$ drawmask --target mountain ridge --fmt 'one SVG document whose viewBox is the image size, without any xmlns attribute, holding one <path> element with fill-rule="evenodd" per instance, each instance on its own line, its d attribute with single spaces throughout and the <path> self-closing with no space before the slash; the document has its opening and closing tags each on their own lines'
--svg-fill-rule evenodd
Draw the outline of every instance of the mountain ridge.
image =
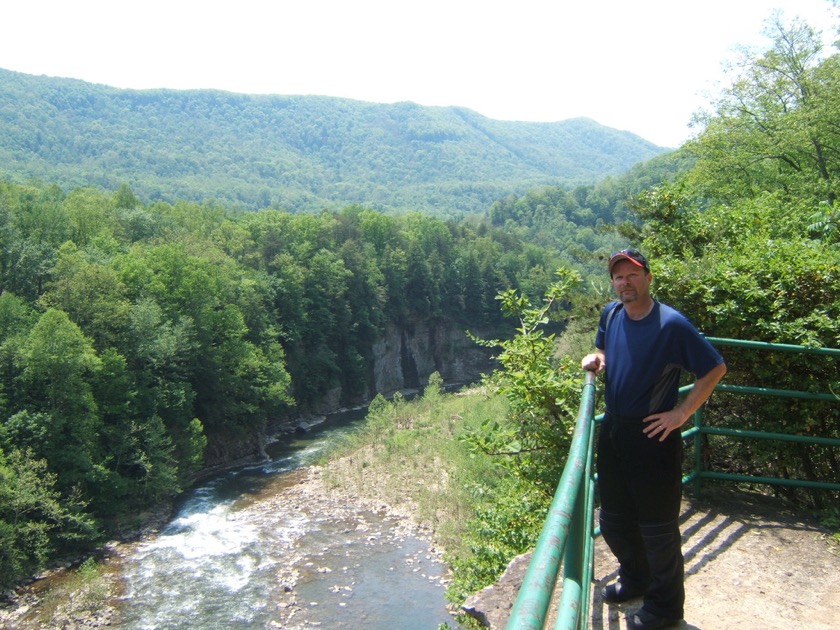
<svg viewBox="0 0 840 630">
<path fill-rule="evenodd" d="M 411 102 L 381 104 L 331 96 L 251 95 L 218 90 L 122 89 L 78 80 L 31 75 L 0 69 L 0 175 L 16 180 L 43 179 L 66 187 L 91 186 L 114 189 L 127 182 L 144 201 L 211 200 L 244 208 L 276 207 L 294 211 L 311 211 L 356 203 L 382 210 L 413 210 L 454 215 L 485 210 L 496 199 L 535 187 L 584 185 L 624 172 L 637 163 L 668 151 L 629 132 L 611 129 L 585 117 L 550 123 L 494 120 L 463 107 L 422 106 Z"/>
</svg>

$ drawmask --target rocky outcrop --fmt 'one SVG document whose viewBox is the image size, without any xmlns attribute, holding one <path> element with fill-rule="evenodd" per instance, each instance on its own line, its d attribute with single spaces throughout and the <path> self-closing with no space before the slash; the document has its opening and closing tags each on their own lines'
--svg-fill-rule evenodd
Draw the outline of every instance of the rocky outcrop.
<svg viewBox="0 0 840 630">
<path fill-rule="evenodd" d="M 207 446 L 204 452 L 204 468 L 194 476 L 191 482 L 204 478 L 221 470 L 262 460 L 266 458 L 265 445 L 266 437 L 258 433 L 250 434 L 230 434 L 220 433 L 210 436 Z"/>
<path fill-rule="evenodd" d="M 383 336 L 373 347 L 374 357 L 371 382 L 372 391 L 370 398 L 379 393 L 386 394 L 405 389 L 416 389 L 424 386 L 432 373 L 438 372 L 445 382 L 470 382 L 478 379 L 482 373 L 492 369 L 493 363 L 490 351 L 469 338 L 464 329 L 448 320 L 414 321 L 403 326 L 389 325 Z"/>
<path fill-rule="evenodd" d="M 485 588 L 469 597 L 462 606 L 462 611 L 477 621 L 483 627 L 494 629 L 503 629 L 506 625 L 529 564 L 532 555 L 530 552 L 516 557 L 510 563 L 498 582 Z"/>
<path fill-rule="evenodd" d="M 492 350 L 479 345 L 469 337 L 463 327 L 449 320 L 440 319 L 435 321 L 411 320 L 404 325 L 388 324 L 381 338 L 372 345 L 373 359 L 369 367 L 368 384 L 363 394 L 349 401 L 339 385 L 324 392 L 321 398 L 304 410 L 299 410 L 305 421 L 307 416 L 322 416 L 337 412 L 343 408 L 367 405 L 378 393 L 387 396 L 393 393 L 420 390 L 427 384 L 431 374 L 438 372 L 447 384 L 469 383 L 477 381 L 483 373 L 488 373 L 494 369 L 495 363 Z M 296 426 L 301 423 L 296 418 L 291 425 Z"/>
<path fill-rule="evenodd" d="M 403 325 L 388 324 L 381 338 L 372 345 L 373 359 L 369 368 L 368 385 L 362 394 L 350 400 L 339 384 L 322 393 L 321 398 L 304 408 L 297 408 L 286 418 L 277 418 L 267 430 L 268 435 L 241 436 L 233 441 L 227 436 L 209 443 L 204 464 L 212 471 L 264 457 L 264 444 L 278 435 L 303 430 L 327 416 L 348 408 L 365 406 L 378 394 L 389 395 L 399 392 L 417 391 L 424 387 L 433 373 L 438 372 L 446 384 L 466 384 L 479 380 L 482 374 L 491 372 L 495 366 L 492 350 L 478 344 L 468 336 L 463 326 L 446 319 L 428 320 L 414 319 Z M 493 334 L 483 331 L 476 331 L 481 337 L 492 338 Z"/>
</svg>

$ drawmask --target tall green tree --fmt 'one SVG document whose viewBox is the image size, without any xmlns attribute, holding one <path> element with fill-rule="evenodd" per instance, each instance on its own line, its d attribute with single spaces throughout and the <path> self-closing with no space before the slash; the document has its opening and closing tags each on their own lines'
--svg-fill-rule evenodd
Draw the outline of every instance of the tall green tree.
<svg viewBox="0 0 840 630">
<path fill-rule="evenodd" d="M 99 451 L 98 435 L 101 428 L 90 380 L 101 368 L 101 362 L 91 342 L 64 312 L 49 308 L 39 319 L 21 345 L 18 359 L 21 367 L 19 386 L 23 389 L 27 412 L 40 421 L 36 425 L 20 429 L 41 432 L 43 440 L 37 447 L 36 456 L 46 460 L 53 471 L 61 472 L 59 487 L 64 491 L 69 491 L 78 484 L 93 486 L 106 474 L 102 467 L 102 455 Z M 46 427 L 40 426 L 42 421 L 47 423 Z"/>
<path fill-rule="evenodd" d="M 105 235 L 112 235 L 116 226 L 116 219 L 108 199 L 103 193 L 89 188 L 77 188 L 69 193 L 63 205 L 68 216 L 70 224 L 70 238 L 78 247 L 85 247 L 95 237 Z"/>
<path fill-rule="evenodd" d="M 93 261 L 69 241 L 58 250 L 58 257 L 50 281 L 46 284 L 45 292 L 39 299 L 39 304 L 46 308 L 55 308 L 64 311 L 94 342 L 96 348 L 102 350 L 115 344 L 120 335 L 124 334 L 127 323 L 129 303 L 125 295 L 126 289 L 110 266 Z"/>
<path fill-rule="evenodd" d="M 14 586 L 22 579 L 43 568 L 56 551 L 70 551 L 96 539 L 97 531 L 91 519 L 83 513 L 83 505 L 77 496 L 65 497 L 57 490 L 57 474 L 50 471 L 46 461 L 35 458 L 30 450 L 13 450 L 6 453 L 0 444 L 0 588 L 6 589 Z"/>
<path fill-rule="evenodd" d="M 840 345 L 840 294 L 836 291 L 840 253 L 829 231 L 815 230 L 814 214 L 824 208 L 829 219 L 836 193 L 840 139 L 836 133 L 837 89 L 837 56 L 821 60 L 814 30 L 796 21 L 789 28 L 774 20 L 775 43 L 768 52 L 745 60 L 740 76 L 725 93 L 716 115 L 707 120 L 707 129 L 687 148 L 698 157 L 695 167 L 673 183 L 650 189 L 637 197 L 633 207 L 644 222 L 638 234 L 652 261 L 656 296 L 682 310 L 708 335 L 786 344 L 831 347 Z M 722 407 L 715 410 L 716 396 L 708 417 L 721 426 L 827 437 L 840 437 L 840 409 L 828 403 L 727 396 L 721 397 Z M 708 452 L 755 475 L 823 480 L 840 480 L 840 464 L 829 448 L 763 441 L 716 440 Z M 830 358 L 775 354 L 724 348 L 728 366 L 727 382 L 788 390 L 831 391 L 836 385 L 837 362 Z M 793 498 L 819 505 L 826 501 L 826 493 L 803 491 Z"/>
<path fill-rule="evenodd" d="M 558 306 L 572 297 L 573 290 L 582 280 L 577 272 L 561 268 L 556 272 L 557 278 L 548 288 L 540 304 L 536 305 L 526 296 L 512 288 L 498 295 L 504 313 L 519 320 L 515 335 L 505 340 L 478 340 L 481 344 L 500 348 L 498 359 L 502 368 L 488 379 L 508 400 L 510 412 L 508 422 L 489 418 L 482 431 L 469 436 L 475 445 L 486 452 L 503 457 L 503 464 L 550 499 L 565 464 L 565 458 L 574 428 L 580 384 L 579 371 L 575 357 L 565 357 L 557 361 L 555 335 L 546 332 L 546 327 Z"/>
</svg>

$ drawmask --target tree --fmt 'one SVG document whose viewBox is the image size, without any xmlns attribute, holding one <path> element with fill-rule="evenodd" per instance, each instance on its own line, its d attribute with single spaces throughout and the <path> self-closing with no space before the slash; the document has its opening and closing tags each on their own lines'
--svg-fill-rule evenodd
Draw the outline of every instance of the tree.
<svg viewBox="0 0 840 630">
<path fill-rule="evenodd" d="M 684 311 L 706 335 L 794 345 L 836 347 L 840 336 L 840 296 L 836 290 L 840 253 L 832 239 L 832 213 L 840 169 L 840 140 L 836 123 L 840 100 L 837 56 L 819 62 L 820 46 L 811 28 L 797 22 L 787 29 L 775 19 L 773 48 L 761 56 L 745 58 L 741 75 L 725 93 L 716 116 L 707 119 L 707 128 L 689 147 L 698 157 L 696 165 L 673 183 L 651 189 L 638 196 L 632 207 L 645 222 L 640 231 L 643 249 L 651 255 L 657 297 Z M 711 408 L 706 416 L 715 424 L 736 428 L 828 437 L 840 436 L 840 409 L 827 403 L 727 396 L 721 412 Z M 709 452 L 720 453 L 726 467 L 735 465 L 755 475 L 825 480 L 840 477 L 840 464 L 828 448 L 762 441 L 717 440 Z M 836 384 L 836 362 L 831 358 L 773 354 L 770 358 L 760 351 L 725 348 L 729 383 L 791 390 L 830 391 Z M 794 499 L 819 505 L 826 500 L 824 493 L 801 490 Z"/>
<path fill-rule="evenodd" d="M 28 305 L 24 301 L 8 292 L 3 292 L 0 296 L 0 419 L 5 419 L 9 413 L 21 408 L 20 395 L 17 380 L 19 373 L 18 365 L 19 349 L 38 317 L 37 313 Z"/>
<path fill-rule="evenodd" d="M 77 497 L 62 497 L 56 488 L 58 475 L 50 471 L 45 460 L 35 458 L 31 450 L 13 450 L 6 454 L 0 443 L 0 588 L 11 588 L 20 580 L 43 568 L 48 560 L 59 550 L 67 550 L 69 546 L 89 543 L 95 539 L 97 532 L 91 519 L 82 512 L 83 505 Z"/>
<path fill-rule="evenodd" d="M 814 30 L 799 20 L 786 27 L 776 15 L 766 32 L 774 38 L 772 48 L 757 59 L 745 53 L 740 64 L 740 76 L 724 93 L 717 105 L 717 116 L 705 118 L 706 130 L 689 148 L 700 158 L 692 180 L 714 198 L 729 201 L 744 196 L 755 196 L 767 191 L 781 190 L 792 196 L 801 195 L 833 203 L 838 191 L 840 156 L 836 150 L 838 143 L 837 115 L 840 110 L 840 61 L 836 56 L 819 64 L 822 45 Z"/>
<path fill-rule="evenodd" d="M 95 347 L 102 350 L 116 343 L 117 339 L 126 329 L 129 304 L 125 296 L 125 288 L 112 268 L 92 261 L 71 242 L 60 248 L 52 277 L 39 301 L 42 306 L 59 309 L 67 313 L 71 318 L 95 343 Z"/>
<path fill-rule="evenodd" d="M 26 409 L 43 415 L 48 423 L 36 455 L 46 460 L 53 471 L 61 471 L 60 487 L 67 492 L 78 483 L 95 485 L 101 462 L 98 444 L 100 424 L 89 378 L 101 368 L 101 362 L 90 342 L 64 312 L 49 308 L 39 319 L 20 348 L 20 384 L 25 394 L 20 398 L 26 401 Z"/>
<path fill-rule="evenodd" d="M 118 517 L 131 507 L 142 508 L 150 503 L 175 494 L 181 490 L 181 481 L 194 471 L 193 463 L 186 458 L 180 467 L 173 439 L 162 420 L 155 412 L 141 416 L 137 387 L 126 360 L 111 347 L 101 354 L 102 368 L 92 380 L 92 388 L 97 401 L 101 420 L 99 439 L 104 457 L 103 464 L 111 473 L 98 488 L 91 507 L 98 516 Z"/>
<path fill-rule="evenodd" d="M 70 236 L 73 242 L 80 247 L 84 247 L 96 236 L 105 234 L 112 235 L 116 226 L 115 216 L 110 207 L 107 199 L 101 192 L 88 188 L 78 188 L 70 192 L 63 204 L 70 221 Z"/>
<path fill-rule="evenodd" d="M 67 240 L 71 232 L 71 221 L 64 207 L 65 195 L 61 188 L 56 185 L 50 185 L 41 190 L 25 190 L 20 198 L 19 204 L 14 215 L 14 227 L 19 235 L 23 238 L 38 244 L 47 244 L 54 248 L 59 246 Z"/>
<path fill-rule="evenodd" d="M 130 186 L 126 183 L 122 183 L 114 194 L 112 202 L 113 207 L 117 209 L 131 210 L 142 205 L 139 200 L 134 194 Z"/>
<path fill-rule="evenodd" d="M 31 302 L 37 299 L 43 292 L 45 284 L 49 281 L 57 256 L 56 249 L 48 243 L 38 241 L 28 238 L 19 238 L 14 240 L 4 253 L 5 263 L 5 271 L 3 279 L 3 288 Z"/>
</svg>

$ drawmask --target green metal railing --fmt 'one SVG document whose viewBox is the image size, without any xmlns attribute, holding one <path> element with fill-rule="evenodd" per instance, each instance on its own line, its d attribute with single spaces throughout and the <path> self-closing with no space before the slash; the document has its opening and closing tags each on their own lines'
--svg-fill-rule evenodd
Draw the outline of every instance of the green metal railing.
<svg viewBox="0 0 840 630">
<path fill-rule="evenodd" d="M 565 569 L 562 596 L 556 628 L 576 629 L 580 619 L 588 619 L 589 591 L 593 568 L 592 558 L 593 548 L 592 526 L 594 507 L 594 485 L 592 481 L 593 440 L 594 436 L 595 374 L 588 372 L 568 458 L 542 530 L 509 618 L 507 630 L 542 629 L 546 621 L 549 606 L 562 562 Z"/>
<path fill-rule="evenodd" d="M 701 480 L 706 479 L 756 483 L 768 485 L 780 485 L 839 491 L 840 483 L 795 479 L 732 474 L 703 470 L 702 453 L 702 440 L 704 435 L 722 435 L 737 438 L 765 439 L 840 447 L 840 439 L 747 430 L 707 426 L 703 425 L 703 407 L 694 413 L 694 426 L 682 433 L 683 438 L 694 438 L 694 471 L 683 478 L 683 484 L 694 482 L 695 493 L 699 494 Z M 824 348 L 812 348 L 793 345 L 709 337 L 708 340 L 716 346 L 725 346 L 782 352 L 831 356 L 840 358 L 840 349 Z M 840 402 L 837 394 L 826 392 L 812 392 L 732 385 L 721 383 L 716 386 L 716 391 L 763 396 Z M 682 388 L 681 392 L 691 388 Z"/>
<path fill-rule="evenodd" d="M 556 630 L 578 630 L 588 626 L 590 599 L 590 586 L 593 574 L 594 540 L 600 533 L 593 526 L 594 504 L 593 444 L 595 423 L 604 416 L 594 416 L 596 394 L 594 373 L 587 373 L 568 459 L 507 624 L 507 630 L 544 630 L 561 566 L 563 570 L 562 594 L 557 609 Z M 682 434 L 683 438 L 694 438 L 694 471 L 683 478 L 683 483 L 694 482 L 699 493 L 701 479 L 709 479 L 783 485 L 834 490 L 840 490 L 838 483 L 736 475 L 703 470 L 702 447 L 703 435 L 723 435 L 739 438 L 770 439 L 840 447 L 840 439 L 793 435 L 703 426 L 703 408 L 694 413 L 694 425 Z M 770 351 L 828 355 L 840 358 L 840 349 L 802 347 L 791 345 L 717 338 L 708 338 L 715 346 L 736 346 Z M 819 393 L 719 384 L 715 390 L 742 394 L 837 401 L 839 396 L 829 393 Z M 692 387 L 681 388 L 682 394 Z"/>
</svg>

